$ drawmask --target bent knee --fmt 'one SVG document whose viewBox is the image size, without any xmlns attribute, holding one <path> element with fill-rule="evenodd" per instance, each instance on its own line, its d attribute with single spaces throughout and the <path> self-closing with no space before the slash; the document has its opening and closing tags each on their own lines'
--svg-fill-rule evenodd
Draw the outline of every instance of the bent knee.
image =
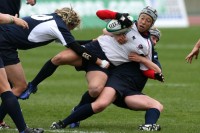
<svg viewBox="0 0 200 133">
<path fill-rule="evenodd" d="M 159 104 L 160 112 L 162 112 L 164 108 L 164 107 L 161 103 L 160 106 Z"/>
<path fill-rule="evenodd" d="M 93 110 L 95 113 L 98 113 L 103 111 L 108 105 L 106 102 L 97 102 L 99 103 L 95 103 Z"/>
<path fill-rule="evenodd" d="M 12 88 L 20 91 L 24 91 L 27 87 L 27 83 L 25 82 L 21 83 L 23 82 L 19 82 L 16 84 L 12 84 Z"/>
<path fill-rule="evenodd" d="M 105 86 L 97 85 L 89 85 L 88 89 L 89 88 L 88 92 L 89 91 L 90 96 L 95 98 L 99 96 L 102 91 L 104 87 Z"/>
<path fill-rule="evenodd" d="M 155 107 L 152 107 L 157 109 L 161 112 L 162 112 L 164 107 L 163 106 L 160 102 L 158 102 L 153 106 Z"/>
<path fill-rule="evenodd" d="M 51 60 L 54 65 L 62 65 L 64 62 L 65 56 L 61 54 L 57 54 L 59 55 L 54 56 Z"/>
</svg>

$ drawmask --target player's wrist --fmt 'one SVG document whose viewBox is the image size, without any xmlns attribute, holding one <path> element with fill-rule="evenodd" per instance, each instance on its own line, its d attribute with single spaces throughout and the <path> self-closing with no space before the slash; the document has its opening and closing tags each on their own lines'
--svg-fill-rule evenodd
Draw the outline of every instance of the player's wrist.
<svg viewBox="0 0 200 133">
<path fill-rule="evenodd" d="M 102 68 L 108 68 L 109 64 L 109 62 L 105 60 L 102 60 L 100 66 Z"/>
<path fill-rule="evenodd" d="M 14 23 L 14 17 L 10 15 L 9 16 L 9 23 L 12 24 Z"/>
</svg>

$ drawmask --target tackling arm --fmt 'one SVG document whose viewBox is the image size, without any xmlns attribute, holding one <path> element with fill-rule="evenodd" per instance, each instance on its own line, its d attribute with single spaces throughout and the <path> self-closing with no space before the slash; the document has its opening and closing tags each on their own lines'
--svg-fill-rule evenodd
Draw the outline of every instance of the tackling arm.
<svg viewBox="0 0 200 133">
<path fill-rule="evenodd" d="M 154 63 L 150 60 L 146 58 L 135 53 L 131 53 L 129 56 L 129 58 L 130 60 L 138 62 L 143 64 L 150 70 L 143 71 L 143 74 L 147 77 L 153 79 L 160 80 L 158 81 L 164 82 L 164 77 L 161 72 L 161 69 Z"/>
<path fill-rule="evenodd" d="M 103 68 L 107 68 L 109 67 L 109 63 L 108 61 L 99 59 L 98 57 L 91 53 L 86 49 L 78 44 L 77 42 L 73 42 L 73 43 L 68 44 L 68 47 L 72 49 L 74 51 L 80 56 L 87 60 L 97 64 L 98 65 Z"/>
</svg>

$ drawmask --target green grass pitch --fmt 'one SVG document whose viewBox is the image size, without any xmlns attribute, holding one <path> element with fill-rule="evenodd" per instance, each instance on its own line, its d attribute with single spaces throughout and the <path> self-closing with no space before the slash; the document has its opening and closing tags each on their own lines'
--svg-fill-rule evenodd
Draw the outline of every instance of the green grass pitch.
<svg viewBox="0 0 200 133">
<path fill-rule="evenodd" d="M 165 77 L 165 82 L 161 83 L 157 81 L 149 79 L 144 90 L 144 93 L 160 101 L 164 106 L 164 110 L 161 114 L 158 124 L 160 124 L 162 128 L 161 133 L 200 133 L 200 128 L 199 124 L 200 118 L 200 80 L 199 76 L 200 60 L 194 60 L 192 64 L 186 63 L 185 59 L 186 55 L 190 52 L 194 45 L 200 37 L 199 30 L 200 27 L 191 27 L 187 28 L 182 28 L 178 29 L 174 28 L 170 29 L 167 28 L 161 29 L 162 35 L 160 42 L 156 46 L 163 69 L 163 73 Z M 145 112 L 139 111 L 132 111 L 119 108 L 112 105 L 107 108 L 104 112 L 93 116 L 81 122 L 81 127 L 77 129 L 71 129 L 67 128 L 60 131 L 51 131 L 49 127 L 53 121 L 57 121 L 66 117 L 70 113 L 72 108 L 78 103 L 82 95 L 87 89 L 87 83 L 85 79 L 85 72 L 76 72 L 74 68 L 70 66 L 60 66 L 54 74 L 39 85 L 39 89 L 36 94 L 32 94 L 28 100 L 24 101 L 20 100 L 22 111 L 26 121 L 29 127 L 41 127 L 45 129 L 45 132 L 62 132 L 83 133 L 87 132 L 98 133 L 140 133 L 137 129 L 138 125 L 144 123 L 144 116 Z M 19 51 L 22 64 L 28 81 L 32 80 L 37 73 L 46 61 L 65 48 L 59 44 L 50 44 L 50 45 L 26 51 Z M 95 38 L 102 33 L 100 29 L 86 29 L 88 30 L 73 31 L 73 33 L 77 39 L 88 39 Z M 0 130 L 0 132 L 8 133 L 17 132 L 14 125 L 9 116 L 7 116 L 5 120 L 12 128 L 12 130 Z"/>
</svg>

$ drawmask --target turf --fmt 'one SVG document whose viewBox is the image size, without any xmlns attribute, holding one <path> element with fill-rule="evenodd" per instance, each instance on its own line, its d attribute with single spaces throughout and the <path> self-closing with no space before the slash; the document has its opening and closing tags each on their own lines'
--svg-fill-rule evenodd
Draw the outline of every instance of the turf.
<svg viewBox="0 0 200 133">
<path fill-rule="evenodd" d="M 165 82 L 163 83 L 153 80 L 149 80 L 144 90 L 144 93 L 160 101 L 164 106 L 164 110 L 161 114 L 158 124 L 160 124 L 162 128 L 161 133 L 199 133 L 200 129 L 199 124 L 200 115 L 199 114 L 200 110 L 199 93 L 200 95 L 199 72 L 200 60 L 194 60 L 192 64 L 186 63 L 185 58 L 199 38 L 199 27 L 188 27 L 190 28 L 176 29 L 177 28 L 169 29 L 160 29 L 162 33 L 161 39 L 156 48 L 159 54 L 159 58 L 163 68 L 163 73 L 165 77 Z M 26 121 L 29 127 L 42 127 L 48 132 L 52 132 L 49 127 L 53 121 L 57 121 L 66 117 L 70 113 L 72 108 L 77 104 L 83 92 L 87 91 L 87 83 L 85 79 L 85 72 L 76 72 L 74 68 L 70 66 L 60 66 L 54 74 L 39 85 L 39 89 L 37 93 L 30 96 L 30 99 L 25 101 L 20 100 L 21 107 Z M 63 130 L 59 132 L 68 132 L 79 133 L 88 132 L 109 133 L 129 133 L 133 132 L 138 133 L 137 129 L 138 125 L 144 123 L 144 112 L 139 112 L 122 109 L 111 105 L 103 112 L 89 118 L 81 123 L 81 127 L 77 129 L 71 129 L 67 128 Z M 46 61 L 55 55 L 60 51 L 64 49 L 64 47 L 57 44 L 53 44 L 46 46 L 26 51 L 19 51 L 21 60 L 26 74 L 27 81 L 31 81 Z M 86 29 L 88 30 L 74 31 L 73 33 L 77 39 L 88 39 L 95 38 L 102 33 L 100 29 Z M 8 115 L 5 120 L 12 128 L 12 130 L 0 130 L 0 132 L 10 133 L 15 131 L 15 126 Z"/>
</svg>

